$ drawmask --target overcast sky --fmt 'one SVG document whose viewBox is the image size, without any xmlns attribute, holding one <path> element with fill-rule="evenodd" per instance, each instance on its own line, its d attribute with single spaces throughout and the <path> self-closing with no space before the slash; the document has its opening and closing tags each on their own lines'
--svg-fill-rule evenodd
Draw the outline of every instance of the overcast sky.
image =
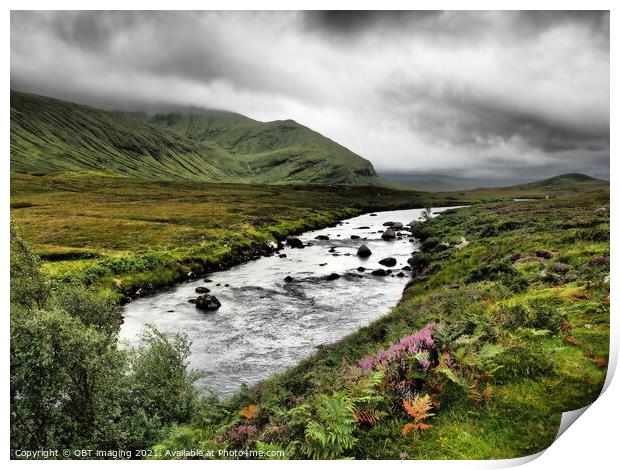
<svg viewBox="0 0 620 470">
<path fill-rule="evenodd" d="M 609 15 L 598 12 L 156 12 L 13 12 L 11 16 L 11 88 L 110 108 L 147 109 L 161 105 L 195 106 L 236 111 L 258 120 L 293 119 L 316 130 L 371 160 L 377 170 L 402 170 L 479 177 L 538 177 L 575 171 L 591 173 L 609 171 Z"/>
</svg>

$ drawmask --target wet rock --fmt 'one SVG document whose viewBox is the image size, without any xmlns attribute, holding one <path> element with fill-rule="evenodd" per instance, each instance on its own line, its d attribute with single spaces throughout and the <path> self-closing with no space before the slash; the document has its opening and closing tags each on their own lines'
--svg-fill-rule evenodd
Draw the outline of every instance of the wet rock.
<svg viewBox="0 0 620 470">
<path fill-rule="evenodd" d="M 331 247 L 328 251 L 329 253 L 333 253 L 337 250 L 336 249 L 335 247 Z"/>
<path fill-rule="evenodd" d="M 395 258 L 390 257 L 380 260 L 379 263 L 380 265 L 391 267 L 395 266 L 397 262 Z"/>
<path fill-rule="evenodd" d="M 226 283 L 228 284 L 224 284 L 225 287 L 230 287 L 230 284 Z"/>
<path fill-rule="evenodd" d="M 396 222 L 392 224 L 390 228 L 391 228 L 395 230 L 400 230 L 404 228 L 403 224 L 399 222 Z"/>
<path fill-rule="evenodd" d="M 361 257 L 362 258 L 366 258 L 370 256 L 371 256 L 372 253 L 370 249 L 364 244 L 360 246 L 357 251 L 357 256 Z"/>
<path fill-rule="evenodd" d="M 187 300 L 189 301 L 187 302 L 194 304 L 196 304 L 196 300 L 195 298 L 191 298 Z"/>
<path fill-rule="evenodd" d="M 201 294 L 210 292 L 210 289 L 209 289 L 205 287 L 200 286 L 195 288 L 195 292 Z"/>
<path fill-rule="evenodd" d="M 167 313 L 173 313 L 176 311 L 172 310 L 167 310 Z"/>
<path fill-rule="evenodd" d="M 319 266 L 325 266 L 328 264 L 326 263 L 320 263 Z"/>
<path fill-rule="evenodd" d="M 288 246 L 292 247 L 293 248 L 303 248 L 303 243 L 299 238 L 291 236 L 288 236 L 286 240 Z"/>
<path fill-rule="evenodd" d="M 396 276 L 400 278 L 405 277 L 405 275 L 402 271 L 398 273 L 397 274 Z"/>
<path fill-rule="evenodd" d="M 386 221 L 388 222 L 384 222 L 382 225 L 386 227 L 390 227 L 393 226 L 394 222 L 390 221 Z"/>
<path fill-rule="evenodd" d="M 349 238 L 354 239 L 360 239 L 360 236 L 356 235 L 351 235 L 351 237 Z"/>
<path fill-rule="evenodd" d="M 359 226 L 361 227 L 357 227 L 357 229 L 370 229 L 370 227 L 368 226 Z"/>
<path fill-rule="evenodd" d="M 357 268 L 357 271 L 360 272 L 365 272 L 366 270 L 366 268 L 360 266 L 360 267 Z"/>
<path fill-rule="evenodd" d="M 373 270 L 371 274 L 375 276 L 386 276 L 389 274 L 386 270 L 382 269 L 375 269 L 377 270 Z"/>
<path fill-rule="evenodd" d="M 369 215 L 371 216 L 377 216 L 377 214 L 373 213 L 371 214 Z"/>
<path fill-rule="evenodd" d="M 281 258 L 285 258 L 288 256 L 285 254 L 279 254 L 278 257 Z"/>
<path fill-rule="evenodd" d="M 325 235 L 318 235 L 314 238 L 317 240 L 328 240 L 330 239 L 329 236 Z"/>
<path fill-rule="evenodd" d="M 331 281 L 336 280 L 340 278 L 340 275 L 336 273 L 332 273 L 325 277 L 325 280 L 327 280 Z"/>
<path fill-rule="evenodd" d="M 402 269 L 404 271 L 412 271 L 412 268 L 409 266 L 403 266 Z"/>
<path fill-rule="evenodd" d="M 204 281 L 205 283 L 209 283 L 213 282 L 213 281 L 207 278 L 205 278 Z"/>
<path fill-rule="evenodd" d="M 381 238 L 384 240 L 392 240 L 396 238 L 395 232 L 393 230 L 389 229 L 388 228 L 381 236 Z"/>
<path fill-rule="evenodd" d="M 286 282 L 289 283 L 294 281 L 294 278 L 292 276 L 288 275 L 284 278 L 285 283 Z"/>
<path fill-rule="evenodd" d="M 213 295 L 209 294 L 204 294 L 195 299 L 195 304 L 197 309 L 209 311 L 214 311 L 220 308 L 221 304 L 217 298 Z"/>
</svg>

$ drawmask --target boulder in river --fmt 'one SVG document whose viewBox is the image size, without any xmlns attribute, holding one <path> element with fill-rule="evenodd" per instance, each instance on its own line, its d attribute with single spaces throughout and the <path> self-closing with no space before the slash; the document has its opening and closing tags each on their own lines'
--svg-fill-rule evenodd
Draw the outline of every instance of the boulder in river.
<svg viewBox="0 0 620 470">
<path fill-rule="evenodd" d="M 325 279 L 330 281 L 339 279 L 340 277 L 340 275 L 336 273 L 332 273 L 325 277 Z"/>
<path fill-rule="evenodd" d="M 382 224 L 384 225 L 382 226 L 389 227 L 393 226 L 394 222 L 390 221 L 388 221 Z"/>
<path fill-rule="evenodd" d="M 204 294 L 195 299 L 195 304 L 197 309 L 209 311 L 214 311 L 220 308 L 221 304 L 217 298 L 213 295 L 209 294 Z"/>
<path fill-rule="evenodd" d="M 375 269 L 377 270 L 373 270 L 371 274 L 375 276 L 386 276 L 389 274 L 386 270 L 382 269 Z"/>
<path fill-rule="evenodd" d="M 361 227 L 357 227 L 357 229 L 370 229 L 370 227 L 368 226 L 359 226 Z"/>
<path fill-rule="evenodd" d="M 372 253 L 370 249 L 364 244 L 358 248 L 357 254 L 359 257 L 366 258 L 370 256 L 371 256 Z"/>
<path fill-rule="evenodd" d="M 281 258 L 286 258 L 287 256 L 287 255 L 283 253 L 284 254 L 279 254 L 278 257 Z"/>
<path fill-rule="evenodd" d="M 292 247 L 293 248 L 303 248 L 303 243 L 299 238 L 291 236 L 288 236 L 286 240 L 288 246 Z"/>
<path fill-rule="evenodd" d="M 394 231 L 390 229 L 387 229 L 381 236 L 381 238 L 384 240 L 392 240 L 396 238 L 396 235 Z"/>
<path fill-rule="evenodd" d="M 330 239 L 329 236 L 325 235 L 318 235 L 314 238 L 317 240 L 328 240 Z"/>
<path fill-rule="evenodd" d="M 356 235 L 351 235 L 351 237 L 349 238 L 354 239 L 360 239 L 360 236 Z"/>
<path fill-rule="evenodd" d="M 201 294 L 205 293 L 209 293 L 210 291 L 211 290 L 205 287 L 200 286 L 195 288 L 195 292 Z"/>
<path fill-rule="evenodd" d="M 373 213 L 371 213 L 370 216 L 377 216 L 377 214 Z"/>
<path fill-rule="evenodd" d="M 389 257 L 387 258 L 385 258 L 379 261 L 379 264 L 390 267 L 395 266 L 397 262 L 395 258 Z"/>
<path fill-rule="evenodd" d="M 214 282 L 210 279 L 206 278 L 204 280 L 205 283 L 209 283 Z"/>
<path fill-rule="evenodd" d="M 287 275 L 284 279 L 285 282 L 289 283 L 294 281 L 293 277 L 289 275 Z"/>
<path fill-rule="evenodd" d="M 399 230 L 403 229 L 403 224 L 400 222 L 395 222 L 391 225 L 390 229 L 391 228 L 395 230 Z"/>
<path fill-rule="evenodd" d="M 357 268 L 357 271 L 360 272 L 365 272 L 366 270 L 367 269 L 361 266 Z"/>
</svg>

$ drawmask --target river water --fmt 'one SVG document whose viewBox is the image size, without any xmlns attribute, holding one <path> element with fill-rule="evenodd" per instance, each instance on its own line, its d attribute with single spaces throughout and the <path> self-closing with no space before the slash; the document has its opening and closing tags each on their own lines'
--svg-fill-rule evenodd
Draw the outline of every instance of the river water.
<svg viewBox="0 0 620 470">
<path fill-rule="evenodd" d="M 171 289 L 152 296 L 140 298 L 126 305 L 123 310 L 124 320 L 120 334 L 120 339 L 130 346 L 139 345 L 139 333 L 144 330 L 146 324 L 152 324 L 165 334 L 186 333 L 191 341 L 190 367 L 204 371 L 205 375 L 197 384 L 202 391 L 213 391 L 222 398 L 237 392 L 242 384 L 252 385 L 297 363 L 314 352 L 318 346 L 336 341 L 386 314 L 400 299 L 404 286 L 411 276 L 404 270 L 405 277 L 398 277 L 407 260 L 418 247 L 417 240 L 410 240 L 408 232 L 402 231 L 403 236 L 391 241 L 383 241 L 379 232 L 386 221 L 408 223 L 421 217 L 423 209 L 376 212 L 376 217 L 368 214 L 342 221 L 339 225 L 302 234 L 298 237 L 305 243 L 313 244 L 302 249 L 285 247 L 278 253 L 287 255 L 283 259 L 276 254 L 205 276 L 212 281 L 205 284 L 204 279 L 182 283 Z M 196 297 L 195 288 L 199 286 L 208 287 L 221 303 L 221 308 L 214 312 L 202 312 L 187 300 Z M 377 262 L 387 256 L 398 260 L 389 276 L 373 276 L 370 271 L 379 268 L 388 269 Z M 355 254 L 362 243 L 367 245 L 373 253 L 369 258 L 361 259 Z M 333 272 L 340 275 L 336 280 L 324 279 Z M 328 235 L 330 240 L 315 240 L 316 235 Z M 449 208 L 433 208 L 434 215 Z M 292 276 L 293 282 L 285 282 L 285 276 Z M 357 272 L 360 266 L 366 268 L 366 272 Z M 351 235 L 358 235 L 361 239 L 351 239 Z"/>
</svg>

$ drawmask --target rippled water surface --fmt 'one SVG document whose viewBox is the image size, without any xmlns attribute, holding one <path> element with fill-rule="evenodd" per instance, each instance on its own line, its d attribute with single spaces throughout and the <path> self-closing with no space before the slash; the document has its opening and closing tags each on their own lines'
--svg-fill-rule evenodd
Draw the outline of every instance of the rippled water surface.
<svg viewBox="0 0 620 470">
<path fill-rule="evenodd" d="M 279 252 L 287 258 L 275 256 L 261 258 L 206 277 L 213 282 L 205 283 L 204 279 L 183 283 L 165 292 L 135 300 L 124 307 L 124 321 L 120 337 L 131 345 L 139 343 L 139 334 L 149 322 L 165 333 L 185 332 L 192 342 L 190 366 L 206 373 L 197 386 L 206 390 L 211 389 L 222 397 L 236 392 L 243 383 L 251 385 L 295 364 L 315 351 L 317 346 L 336 341 L 385 314 L 396 304 L 409 277 L 396 276 L 419 244 L 409 239 L 407 231 L 399 240 L 383 241 L 378 230 L 384 230 L 383 223 L 389 221 L 407 223 L 420 217 L 423 209 L 414 209 L 367 214 L 343 221 L 339 226 L 304 233 L 298 237 L 305 243 L 313 244 L 302 249 L 285 248 Z M 199 286 L 207 286 L 223 305 L 217 312 L 202 312 L 187 300 L 197 296 L 194 289 Z M 394 257 L 397 261 L 391 276 L 381 277 L 356 271 L 360 265 L 370 270 L 384 267 L 377 262 L 386 257 Z M 368 259 L 361 259 L 356 256 L 357 249 L 364 242 L 373 253 Z M 332 272 L 342 276 L 336 280 L 323 279 Z M 315 240 L 316 235 L 329 235 L 330 241 Z M 293 282 L 283 281 L 288 274 L 294 278 Z M 434 214 L 448 208 L 434 208 Z M 359 240 L 350 239 L 351 235 L 361 236 Z"/>
</svg>

